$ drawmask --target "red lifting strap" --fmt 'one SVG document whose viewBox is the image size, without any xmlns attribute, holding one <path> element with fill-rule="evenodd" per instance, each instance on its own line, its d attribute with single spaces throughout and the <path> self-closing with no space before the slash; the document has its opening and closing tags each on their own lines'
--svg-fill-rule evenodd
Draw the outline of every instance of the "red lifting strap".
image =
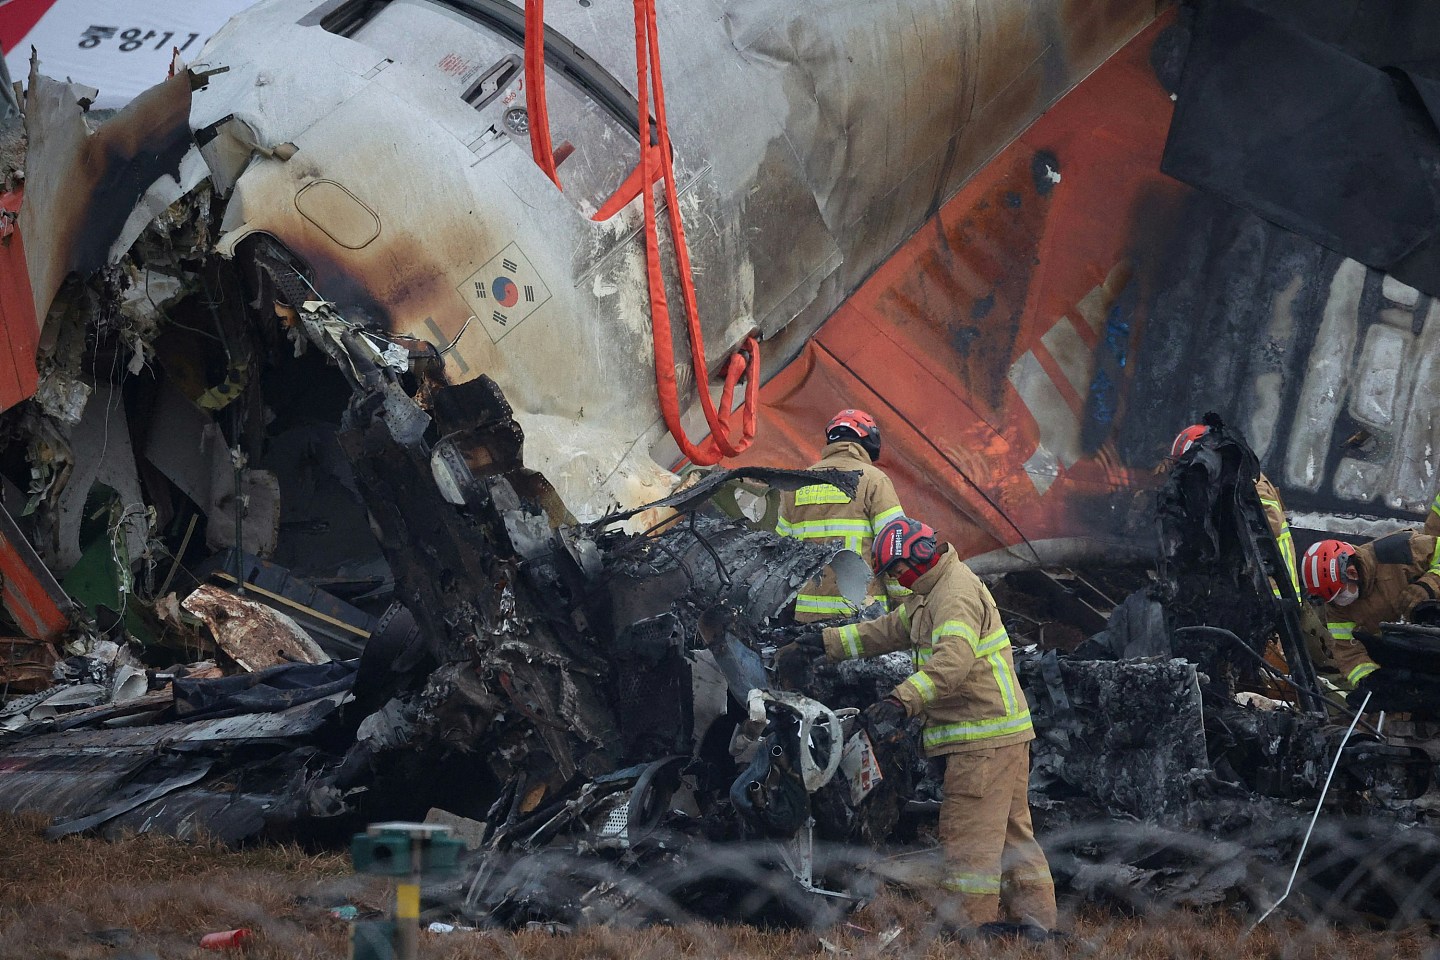
<svg viewBox="0 0 1440 960">
<path fill-rule="evenodd" d="M 713 401 L 708 386 L 710 380 L 691 266 L 679 206 L 663 91 L 654 0 L 634 0 L 635 9 L 640 163 L 594 216 L 595 220 L 609 219 L 638 195 L 643 197 L 647 276 L 650 299 L 657 393 L 664 421 L 685 459 L 705 467 L 748 449 L 756 433 L 760 361 L 758 340 L 751 335 L 727 362 L 719 407 Z M 653 185 L 663 177 L 667 204 L 667 217 L 673 240 L 690 347 L 692 368 L 710 436 L 698 446 L 687 437 L 681 420 L 678 385 L 675 374 L 674 343 L 660 257 L 657 216 Z M 526 0 L 525 70 L 532 150 L 537 164 L 559 186 L 551 142 L 544 87 L 543 0 Z M 746 383 L 739 440 L 732 439 L 733 395 L 742 378 Z M 658 143 L 652 143 L 648 128 L 648 99 L 653 89 Z"/>
<path fill-rule="evenodd" d="M 560 186 L 550 133 L 544 71 L 544 45 L 543 0 L 526 0 L 525 9 L 524 80 L 529 119 L 529 130 L 533 159 L 556 186 Z"/>
</svg>

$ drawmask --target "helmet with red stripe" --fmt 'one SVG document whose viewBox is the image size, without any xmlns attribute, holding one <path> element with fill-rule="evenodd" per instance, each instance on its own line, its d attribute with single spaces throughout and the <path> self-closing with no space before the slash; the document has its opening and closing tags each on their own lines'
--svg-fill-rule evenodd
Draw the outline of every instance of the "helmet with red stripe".
<svg viewBox="0 0 1440 960">
<path fill-rule="evenodd" d="M 1178 459 L 1187 451 L 1203 436 L 1210 430 L 1206 424 L 1195 424 L 1187 427 L 1178 434 L 1172 444 L 1170 455 L 1172 459 Z"/>
<path fill-rule="evenodd" d="M 859 443 L 866 451 L 872 462 L 878 460 L 881 448 L 881 435 L 878 425 L 871 415 L 859 409 L 845 409 L 837 413 L 827 424 L 826 433 L 827 442 L 833 443 L 843 440 L 851 440 Z"/>
<path fill-rule="evenodd" d="M 872 566 L 878 575 L 895 575 L 902 586 L 909 588 L 917 578 L 932 566 L 938 555 L 937 532 L 928 525 L 908 517 L 903 516 L 887 522 L 874 541 L 872 547 Z"/>
<path fill-rule="evenodd" d="M 1308 593 L 1324 602 L 1331 602 L 1355 579 L 1349 575 L 1350 562 L 1356 551 L 1351 544 L 1338 540 L 1330 539 L 1317 542 L 1309 547 L 1304 554 L 1302 565 L 1302 577 Z"/>
</svg>

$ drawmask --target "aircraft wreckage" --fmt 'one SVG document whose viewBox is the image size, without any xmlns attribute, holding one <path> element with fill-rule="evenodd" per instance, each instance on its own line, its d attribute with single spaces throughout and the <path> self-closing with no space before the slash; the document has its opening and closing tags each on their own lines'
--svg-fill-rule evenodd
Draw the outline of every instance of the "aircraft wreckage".
<svg viewBox="0 0 1440 960">
<path fill-rule="evenodd" d="M 674 142 L 620 76 L 626 18 L 587 4 L 559 11 L 543 33 L 557 137 L 548 178 L 529 128 L 524 10 L 496 0 L 273 0 L 231 23 L 198 58 L 103 124 L 85 114 L 86 90 L 30 74 L 25 199 L 5 194 L 3 304 L 15 373 L 3 377 L 0 522 L 5 608 L 13 621 L 0 722 L 0 809 L 46 811 L 57 835 L 86 831 L 339 841 L 364 822 L 444 811 L 482 824 L 464 912 L 489 924 L 655 918 L 671 908 L 807 921 L 872 890 L 876 850 L 908 849 L 937 804 L 938 784 L 908 739 L 868 728 L 857 712 L 909 671 L 904 656 L 816 668 L 799 683 L 779 683 L 770 668 L 795 592 L 829 563 L 859 597 L 868 572 L 855 556 L 775 536 L 772 490 L 818 482 L 853 490 L 854 476 L 747 465 L 682 479 L 663 469 L 685 445 L 651 379 L 654 238 L 632 152 L 651 139 L 671 152 L 669 209 L 710 226 L 691 236 L 706 333 L 730 359 L 710 365 L 694 336 L 671 377 L 688 426 L 703 434 L 699 379 L 728 414 L 763 375 L 753 337 L 809 384 L 857 374 L 853 293 L 874 308 L 908 302 L 877 266 L 1046 106 L 1154 17 L 1154 4 L 1114 5 L 1114 21 L 1067 23 L 1045 4 L 1018 30 L 991 5 L 918 4 L 977 53 L 1009 44 L 1033 57 L 934 62 L 898 77 L 882 69 L 899 57 L 878 41 L 861 64 L 836 52 L 850 33 L 906 36 L 800 5 L 736 4 L 677 40 L 701 71 Z M 1122 335 L 1141 287 L 1175 295 L 1103 235 L 1057 323 L 997 350 L 951 330 L 942 345 L 995 390 L 961 399 L 982 432 L 944 445 L 945 478 L 900 483 L 907 503 L 945 503 L 964 556 L 990 556 L 999 597 L 1036 725 L 1031 802 L 1058 881 L 1075 896 L 1126 903 L 1271 903 L 1323 791 L 1328 799 L 1302 892 L 1334 918 L 1436 919 L 1426 890 L 1435 860 L 1435 627 L 1388 625 L 1363 691 L 1405 720 L 1357 721 L 1311 666 L 1254 488 L 1258 457 L 1223 421 L 1170 471 L 1152 505 L 1138 455 L 1116 468 L 1093 426 L 1127 368 Z M 1054 151 L 1002 151 L 955 235 L 971 237 L 995 211 L 1018 211 L 996 243 L 1033 242 L 1061 171 Z M 1404 482 L 1387 520 L 1415 505 L 1418 472 L 1387 446 L 1314 457 L 1349 414 L 1288 432 L 1287 463 L 1311 462 L 1308 491 L 1386 469 Z M 1331 292 L 1295 322 L 1390 324 L 1402 302 L 1420 330 L 1431 301 L 1388 278 L 1348 301 L 1356 261 L 1318 258 Z M 882 75 L 892 99 L 920 101 L 938 71 L 967 93 L 964 115 L 897 118 L 839 79 Z M 1027 300 L 1008 273 L 964 312 L 974 321 Z M 731 104 L 763 102 L 721 151 L 701 146 Z M 892 148 L 827 149 L 826 125 L 854 126 Z M 1096 80 L 1099 90 L 1148 60 L 1155 29 Z M 1061 410 L 1038 385 L 1058 372 L 1092 391 Z M 1156 392 L 1174 345 L 1147 340 L 1144 388 Z M 1008 479 L 991 488 L 960 446 L 991 454 Z M 1428 394 L 1387 410 L 1412 433 Z M 1149 124 L 1169 99 L 1152 83 L 1137 117 Z M 1157 424 L 1117 426 L 1131 453 Z M 824 344 L 810 337 L 839 308 Z"/>
</svg>

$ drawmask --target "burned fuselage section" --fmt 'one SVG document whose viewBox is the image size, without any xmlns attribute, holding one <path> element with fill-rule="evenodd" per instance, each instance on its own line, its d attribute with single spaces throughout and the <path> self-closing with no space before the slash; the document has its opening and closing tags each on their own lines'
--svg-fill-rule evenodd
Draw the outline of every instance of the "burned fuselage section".
<svg viewBox="0 0 1440 960">
<path fill-rule="evenodd" d="M 135 757 L 136 770 L 162 762 L 171 744 L 188 741 L 198 715 L 231 714 L 225 735 L 200 736 L 205 764 L 125 793 L 127 806 L 104 789 L 59 812 L 94 829 L 135 808 L 229 786 L 243 797 L 247 788 L 228 777 L 264 743 L 286 757 L 305 752 L 280 794 L 253 801 L 259 812 L 234 839 L 269 830 L 286 834 L 380 816 L 421 816 L 433 805 L 486 821 L 496 843 L 538 842 L 532 835 L 580 794 L 606 793 L 595 783 L 634 787 L 616 771 L 679 758 L 687 769 L 710 751 L 728 763 L 731 734 L 750 690 L 768 686 L 758 647 L 798 590 L 826 564 L 860 568 L 844 579 L 859 597 L 869 575 L 859 557 L 786 539 L 703 509 L 726 475 L 710 478 L 645 512 L 656 521 L 643 535 L 618 530 L 623 514 L 580 528 L 546 512 L 548 487 L 519 464 L 520 434 L 498 389 L 485 377 L 457 389 L 427 376 L 423 359 L 398 361 L 320 302 L 308 301 L 293 311 L 310 345 L 338 359 L 353 392 L 335 431 L 393 580 L 387 610 L 373 621 L 359 661 L 313 676 L 286 664 L 250 673 L 253 682 L 170 678 L 173 694 L 148 700 L 142 729 L 108 729 L 114 710 L 70 718 L 57 733 L 53 719 L 22 722 L 0 788 L 0 804 L 24 810 L 40 799 L 34 784 L 85 783 L 90 774 L 59 759 L 74 745 Z M 205 595 L 207 620 L 227 662 L 253 669 L 240 655 L 280 641 L 256 634 L 267 610 L 250 596 L 305 609 L 320 622 L 337 619 L 265 577 L 264 565 L 220 563 L 215 572 L 237 592 L 204 585 L 190 596 Z M 771 485 L 825 482 L 854 491 L 852 474 L 748 470 Z M 836 720 L 822 782 L 836 775 L 841 732 Z M 226 641 L 229 627 L 246 627 L 244 646 Z M 331 709 L 317 714 L 316 688 Z M 116 790 L 134 770 L 116 773 Z"/>
<path fill-rule="evenodd" d="M 1256 495 L 1257 464 L 1245 441 L 1211 414 L 1208 433 L 1173 465 L 1158 495 L 1159 564 L 1147 583 L 1115 606 L 1106 627 L 1067 655 L 1051 651 L 1016 661 L 1037 725 L 1031 793 L 1037 819 L 1050 833 L 1057 877 L 1083 895 L 1133 906 L 1157 902 L 1200 904 L 1245 900 L 1263 909 L 1278 896 L 1305 832 L 1301 816 L 1324 804 L 1311 856 L 1325 865 L 1300 876 L 1309 896 L 1328 900 L 1328 917 L 1371 915 L 1406 922 L 1427 915 L 1428 906 L 1406 898 L 1404 887 L 1425 878 L 1433 834 L 1436 729 L 1425 712 L 1387 723 L 1382 713 L 1357 717 L 1358 697 L 1345 698 L 1313 663 L 1309 621 Z M 1366 844 L 1388 851 L 1384 872 L 1366 866 Z M 1097 823 L 1131 821 L 1137 829 L 1105 831 Z M 1409 834 L 1412 844 L 1391 843 Z"/>
<path fill-rule="evenodd" d="M 45 809 L 60 832 L 159 829 L 182 835 L 340 837 L 363 819 L 420 817 L 434 807 L 481 822 L 485 855 L 468 889 L 467 910 L 488 923 L 667 916 L 659 900 L 713 918 L 739 885 L 767 890 L 750 914 L 805 916 L 804 902 L 864 895 L 853 870 L 874 848 L 910 842 L 938 798 L 938 779 L 909 738 L 875 735 L 856 714 L 910 671 L 904 655 L 817 668 L 799 690 L 775 690 L 768 667 L 792 595 L 827 562 L 869 578 L 859 558 L 779 538 L 707 506 L 726 483 L 853 485 L 854 477 L 745 468 L 677 490 L 649 459 L 651 409 L 610 388 L 609 370 L 649 370 L 634 316 L 633 210 L 610 228 L 552 206 L 535 229 L 583 226 L 598 246 L 563 264 L 446 208 L 433 238 L 394 213 L 423 191 L 426 211 L 479 176 L 469 165 L 385 195 L 360 150 L 321 170 L 338 133 L 366 123 L 365 103 L 386 102 L 396 130 L 429 130 L 395 104 L 434 83 L 377 50 L 400 12 L 427 4 L 325 4 L 359 19 L 316 24 L 315 43 L 343 60 L 336 102 L 294 101 L 295 115 L 265 115 L 270 85 L 258 67 L 207 103 L 194 152 L 138 150 L 121 132 L 143 128 L 174 148 L 203 76 L 182 71 L 105 137 L 91 130 L 69 87 L 35 80 L 32 111 L 66 136 L 67 164 L 91 153 L 133 173 L 128 194 L 96 198 L 96 184 L 77 185 L 71 226 L 103 206 L 117 240 L 105 249 L 55 247 L 33 282 L 47 304 L 37 397 L 0 417 L 6 543 L 34 545 L 31 567 L 58 575 L 41 589 L 67 622 L 23 676 L 59 685 L 10 702 L 0 714 L 0 809 Z M 1428 716 L 1353 732 L 1310 666 L 1295 596 L 1254 494 L 1255 456 L 1217 421 L 1207 442 L 1174 469 L 1160 497 L 1160 570 L 1130 572 L 1143 587 L 1122 601 L 1040 580 L 1049 610 L 1027 628 L 1007 609 L 1012 635 L 1038 641 L 1015 657 L 1037 726 L 1031 798 L 1061 881 L 1090 896 L 1163 887 L 1186 902 L 1216 902 L 1244 887 L 1234 868 L 1199 874 L 1172 848 L 1125 844 L 1116 823 L 1181 832 L 1238 861 L 1253 830 L 1274 827 L 1250 853 L 1274 863 L 1295 850 L 1297 812 L 1318 802 L 1338 752 L 1330 806 L 1390 823 L 1426 823 L 1434 765 Z M 814 322 L 841 290 L 826 211 L 805 206 L 807 273 L 788 278 L 783 256 L 748 257 L 762 273 L 715 293 L 740 319 L 714 333 L 777 332 L 799 311 Z M 476 140 L 444 140 L 444 153 L 472 165 L 491 155 L 525 188 L 504 202 L 517 221 L 543 188 L 511 132 L 486 138 L 514 74 L 480 75 L 480 105 L 452 96 Z M 622 333 L 595 345 L 554 326 L 565 304 L 589 307 Z M 1414 712 L 1431 688 L 1424 648 L 1382 663 L 1415 674 L 1390 702 Z M 596 379 L 567 394 L 558 354 L 579 353 Z M 545 340 L 504 385 L 481 372 Z M 624 167 L 580 163 L 562 171 L 593 186 Z M 589 434 L 584 421 L 623 420 L 625 443 Z M 35 176 L 29 188 L 60 209 L 66 184 Z M 280 23 L 297 4 L 273 3 L 246 31 Z M 411 254 L 433 240 L 445 249 L 444 271 Z M 1394 867 L 1403 876 L 1434 848 L 1418 843 Z M 843 275 L 865 273 L 877 252 L 858 250 Z M 1093 637 L 1065 653 L 1050 638 L 1062 632 Z M 700 194 L 707 189 L 698 160 L 681 157 Z M 6 592 L 11 616 L 36 609 Z"/>
<path fill-rule="evenodd" d="M 186 116 L 208 77 L 182 70 L 132 111 L 97 126 L 71 86 L 32 77 L 33 160 L 128 164 L 133 197 L 36 176 L 33 210 L 68 210 L 78 231 L 102 206 L 127 212 L 102 232 L 115 241 L 74 263 L 58 228 L 36 252 L 35 297 L 45 313 L 38 394 L 2 416 L 7 544 L 40 573 L 61 617 L 45 637 L 44 689 L 4 704 L 0 810 L 45 810 L 61 832 L 157 829 L 189 837 L 208 829 L 232 843 L 265 836 L 329 841 L 368 819 L 422 816 L 433 807 L 485 822 L 487 843 L 497 852 L 573 842 L 624 853 L 659 831 L 718 841 L 779 843 L 787 877 L 819 890 L 824 879 L 796 837 L 885 835 L 901 803 L 855 718 L 800 695 L 771 691 L 765 658 L 784 637 L 773 633 L 796 592 L 828 563 L 858 601 L 871 574 L 856 555 L 786 539 L 708 507 L 727 483 L 773 488 L 824 482 L 853 493 L 855 476 L 752 468 L 706 478 L 638 509 L 609 497 L 628 483 L 612 462 L 538 472 L 527 464 L 525 419 L 490 376 L 454 377 L 461 331 L 447 343 L 396 330 L 355 298 L 331 303 L 318 290 L 348 290 L 331 269 L 250 222 L 255 192 L 232 188 L 246 163 L 305 165 L 305 144 L 253 144 L 242 117 L 201 130 L 196 151 L 147 155 L 121 134 L 154 127 L 187 143 Z M 297 209 L 341 242 L 335 195 L 316 180 Z M 593 490 L 581 524 L 550 478 L 575 483 L 580 470 Z M 862 813 L 870 795 L 884 798 L 886 826 Z M 5 602 L 17 620 L 24 604 L 10 592 Z"/>
</svg>

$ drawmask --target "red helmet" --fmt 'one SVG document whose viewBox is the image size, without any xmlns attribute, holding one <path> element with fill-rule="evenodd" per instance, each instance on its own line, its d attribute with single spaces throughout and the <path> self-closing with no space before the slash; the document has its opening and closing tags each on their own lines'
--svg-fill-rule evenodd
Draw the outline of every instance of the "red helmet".
<svg viewBox="0 0 1440 960">
<path fill-rule="evenodd" d="M 937 555 L 937 532 L 928 525 L 908 517 L 902 516 L 887 522 L 873 542 L 872 551 L 872 566 L 877 574 L 885 574 L 902 562 L 922 567 L 932 562 Z"/>
<path fill-rule="evenodd" d="M 1302 577 L 1308 593 L 1324 602 L 1331 602 L 1347 585 L 1346 573 L 1351 559 L 1356 552 L 1353 546 L 1340 540 L 1330 539 L 1317 542 L 1309 547 L 1304 554 L 1302 565 Z"/>
<path fill-rule="evenodd" d="M 1204 424 L 1195 424 L 1186 428 L 1179 433 L 1172 444 L 1170 455 L 1172 459 L 1179 459 L 1197 441 L 1209 431 L 1209 427 Z"/>
<path fill-rule="evenodd" d="M 857 409 L 845 409 L 837 413 L 827 424 L 826 433 L 827 442 L 836 442 L 842 440 L 855 440 L 865 449 L 872 461 L 878 460 L 881 447 L 881 437 L 879 428 L 872 415 Z"/>
</svg>

